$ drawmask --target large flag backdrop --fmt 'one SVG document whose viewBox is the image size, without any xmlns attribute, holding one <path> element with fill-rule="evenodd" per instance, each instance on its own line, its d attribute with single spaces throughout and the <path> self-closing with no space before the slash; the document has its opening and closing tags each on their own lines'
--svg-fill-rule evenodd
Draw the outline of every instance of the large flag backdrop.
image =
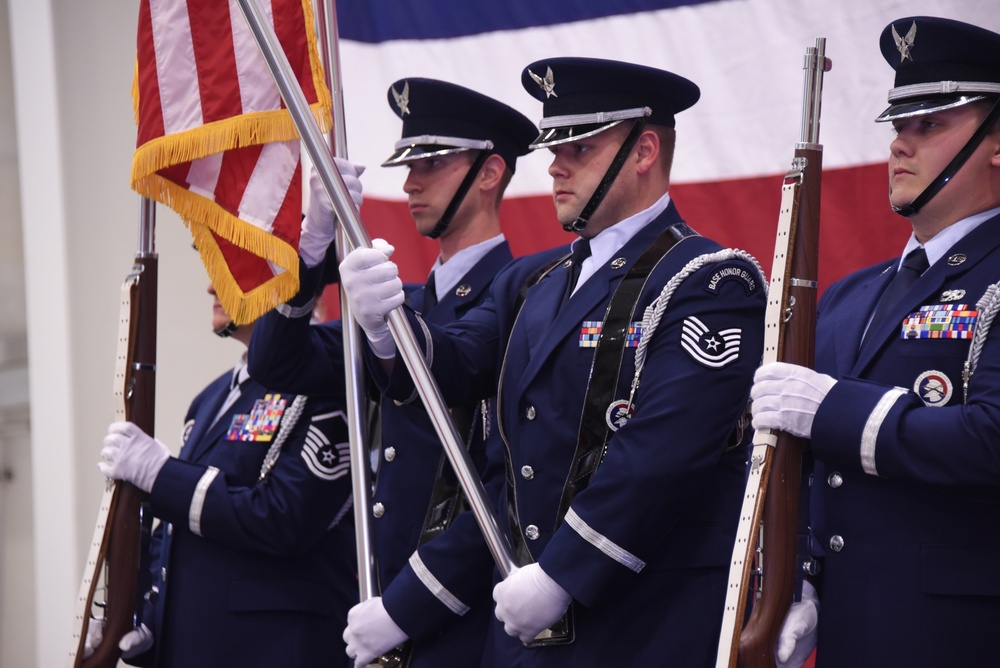
<svg viewBox="0 0 1000 668">
<path fill-rule="evenodd" d="M 910 230 L 906 220 L 892 213 L 888 205 L 886 163 L 892 128 L 872 121 L 884 108 L 894 74 L 880 54 L 877 43 L 881 30 L 892 19 L 921 14 L 947 16 L 1000 30 L 1000 4 L 993 0 L 838 0 L 818 3 L 799 0 L 499 0 L 337 0 L 343 90 L 351 160 L 367 165 L 362 218 L 371 233 L 394 241 L 403 278 L 423 281 L 436 255 L 436 244 L 416 235 L 404 201 L 404 168 L 378 168 L 400 135 L 400 123 L 385 99 L 389 84 L 407 76 L 435 77 L 461 84 L 506 102 L 537 122 L 542 106 L 519 85 L 522 67 L 540 58 L 566 55 L 617 59 L 664 68 L 686 76 L 702 87 L 701 101 L 677 117 L 678 142 L 671 193 L 682 215 L 700 233 L 754 254 L 769 271 L 783 179 L 799 137 L 804 51 L 822 36 L 834 67 L 825 78 L 820 140 L 824 147 L 819 275 L 821 290 L 846 273 L 899 253 Z M 518 255 L 570 241 L 555 219 L 550 196 L 549 153 L 541 150 L 521 159 L 501 211 L 505 232 Z"/>
<path fill-rule="evenodd" d="M 224 309 L 237 324 L 248 323 L 298 292 L 298 249 L 302 196 L 299 137 L 239 7 L 234 0 L 143 0 L 140 5 L 134 97 L 138 134 L 131 185 L 138 192 L 174 208 L 188 226 Z M 272 0 L 260 4 L 322 129 L 330 128 L 331 99 L 323 80 L 317 48 L 311 0 Z"/>
</svg>

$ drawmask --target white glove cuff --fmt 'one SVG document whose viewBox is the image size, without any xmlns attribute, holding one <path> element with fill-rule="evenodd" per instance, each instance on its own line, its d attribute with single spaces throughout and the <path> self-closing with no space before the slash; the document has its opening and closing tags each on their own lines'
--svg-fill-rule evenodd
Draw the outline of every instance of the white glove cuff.
<svg viewBox="0 0 1000 668">
<path fill-rule="evenodd" d="M 366 332 L 369 344 L 376 357 L 387 360 L 395 358 L 396 352 L 396 347 L 388 326 L 385 326 L 373 332 Z"/>
</svg>

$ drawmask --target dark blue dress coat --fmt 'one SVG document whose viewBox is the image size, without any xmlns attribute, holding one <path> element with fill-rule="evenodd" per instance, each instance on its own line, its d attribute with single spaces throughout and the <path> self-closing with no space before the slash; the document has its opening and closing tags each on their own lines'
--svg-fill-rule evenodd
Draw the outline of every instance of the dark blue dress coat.
<svg viewBox="0 0 1000 668">
<path fill-rule="evenodd" d="M 1000 486 L 1000 330 L 987 338 L 963 403 L 963 368 L 970 346 L 969 338 L 919 338 L 918 314 L 936 312 L 951 320 L 948 329 L 958 332 L 986 288 L 1000 279 L 1000 217 L 993 217 L 962 238 L 916 282 L 888 325 L 871 333 L 877 343 L 859 356 L 858 347 L 870 313 L 891 277 L 898 259 L 860 270 L 828 288 L 819 304 L 816 369 L 840 379 L 820 406 L 813 427 L 812 448 L 817 459 L 812 487 L 812 530 L 823 560 L 818 661 L 819 667 L 950 666 L 993 665 L 998 659 L 992 636 L 1000 626 Z"/>
</svg>

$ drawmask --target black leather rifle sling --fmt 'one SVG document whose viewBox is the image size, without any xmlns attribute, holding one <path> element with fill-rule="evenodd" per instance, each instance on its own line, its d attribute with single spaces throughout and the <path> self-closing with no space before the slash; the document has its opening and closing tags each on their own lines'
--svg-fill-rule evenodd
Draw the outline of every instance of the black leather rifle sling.
<svg viewBox="0 0 1000 668">
<path fill-rule="evenodd" d="M 599 463 L 607 438 L 607 428 L 604 421 L 605 411 L 612 400 L 615 390 L 627 333 L 636 304 L 648 277 L 652 270 L 678 241 L 698 234 L 683 221 L 667 228 L 651 243 L 626 274 L 616 289 L 605 315 L 592 366 L 592 371 L 583 408 L 576 452 L 557 515 L 556 526 L 561 522 L 575 494 L 584 487 Z M 508 519 L 513 547 L 520 564 L 526 564 L 534 561 L 520 528 L 512 494 L 515 480 L 512 462 L 505 455 L 505 464 L 508 494 Z M 531 278 L 522 289 L 514 314 L 521 308 L 526 290 L 554 267 L 566 260 L 568 256 L 546 267 Z"/>
<path fill-rule="evenodd" d="M 577 447 L 560 502 L 554 528 L 559 526 L 577 493 L 586 487 L 603 458 L 611 432 L 606 415 L 615 398 L 628 332 L 638 300 L 652 271 L 676 244 L 686 238 L 699 235 L 683 221 L 667 228 L 651 243 L 623 278 L 616 289 L 605 315 L 595 351 L 580 421 Z"/>
</svg>

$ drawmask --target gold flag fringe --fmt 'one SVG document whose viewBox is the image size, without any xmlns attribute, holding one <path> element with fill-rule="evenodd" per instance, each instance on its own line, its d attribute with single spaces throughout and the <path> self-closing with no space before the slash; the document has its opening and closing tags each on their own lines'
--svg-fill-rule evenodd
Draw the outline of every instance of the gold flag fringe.
<svg viewBox="0 0 1000 668">
<path fill-rule="evenodd" d="M 281 141 L 299 140 L 299 133 L 286 108 L 244 114 L 153 139 L 138 147 L 133 157 L 131 184 L 133 190 L 175 210 L 189 229 L 220 301 L 236 325 L 247 324 L 295 295 L 299 288 L 297 249 L 279 238 L 225 211 L 213 201 L 178 185 L 157 174 L 162 169 L 233 149 Z M 212 232 L 237 246 L 269 261 L 283 270 L 273 278 L 246 293 L 242 291 L 230 270 Z M 332 130 L 332 97 L 326 83 L 317 45 L 312 0 L 302 0 L 307 46 L 313 84 L 318 99 L 309 107 L 322 133 Z M 134 122 L 139 123 L 140 93 L 136 59 L 132 85 Z"/>
</svg>

